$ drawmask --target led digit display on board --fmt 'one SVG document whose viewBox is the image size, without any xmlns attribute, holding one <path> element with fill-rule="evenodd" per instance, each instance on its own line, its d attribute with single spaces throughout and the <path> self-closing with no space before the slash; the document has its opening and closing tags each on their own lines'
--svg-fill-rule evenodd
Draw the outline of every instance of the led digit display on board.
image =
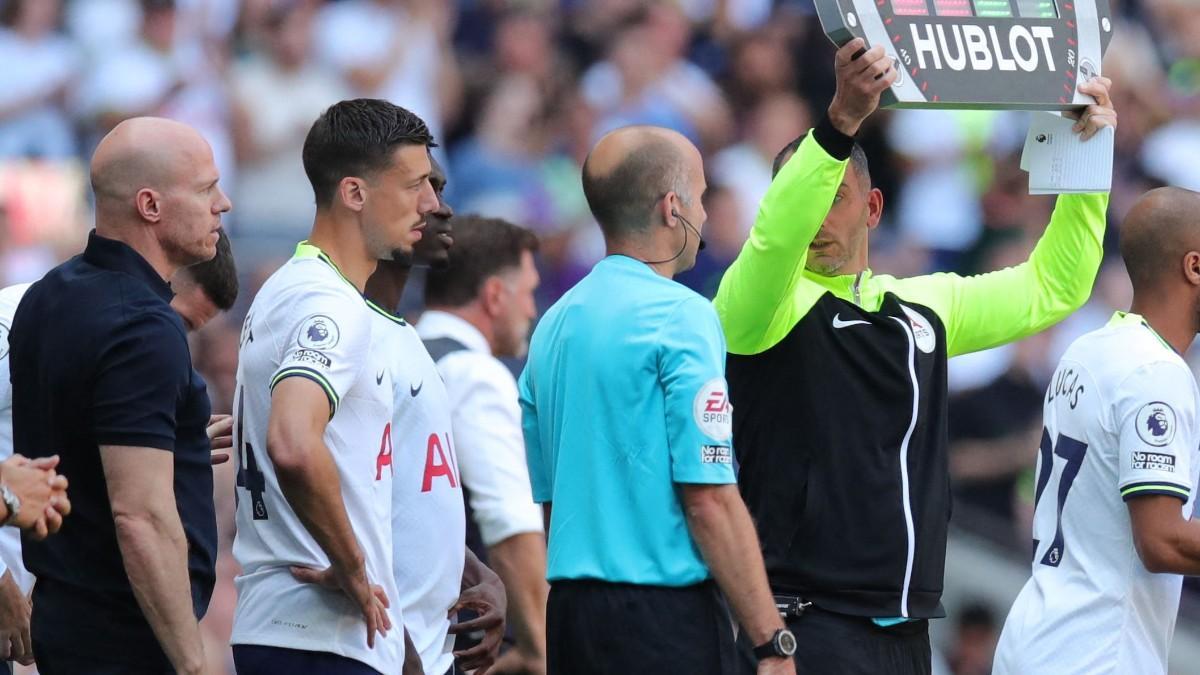
<svg viewBox="0 0 1200 675">
<path fill-rule="evenodd" d="M 975 0 L 975 8 L 976 16 L 987 18 L 1011 18 L 1013 14 L 1009 0 Z"/>
<path fill-rule="evenodd" d="M 930 16 L 930 2 L 933 15 L 943 17 L 1014 18 L 1058 19 L 1059 15 L 1054 0 L 973 0 L 935 0 L 890 0 L 891 7 L 895 16 Z M 1013 8 L 1015 2 L 1016 15 Z"/>
<path fill-rule="evenodd" d="M 930 14 L 925 0 L 891 0 L 893 11 L 897 16 L 926 16 Z"/>
<path fill-rule="evenodd" d="M 1053 0 L 1016 0 L 1019 16 L 1023 18 L 1034 18 L 1057 19 L 1059 16 L 1057 9 Z"/>
<path fill-rule="evenodd" d="M 935 14 L 938 16 L 957 17 L 969 17 L 973 15 L 972 8 L 969 0 L 933 0 Z"/>
</svg>

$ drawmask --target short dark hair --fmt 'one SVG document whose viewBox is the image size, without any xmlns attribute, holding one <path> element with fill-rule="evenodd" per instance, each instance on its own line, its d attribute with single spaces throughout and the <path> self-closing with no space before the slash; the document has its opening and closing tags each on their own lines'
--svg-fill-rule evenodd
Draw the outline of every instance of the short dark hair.
<svg viewBox="0 0 1200 675">
<path fill-rule="evenodd" d="M 390 102 L 378 99 L 354 99 L 339 102 L 327 108 L 314 123 L 307 134 L 302 151 L 304 169 L 312 185 L 318 208 L 331 205 L 340 180 L 348 176 L 366 176 L 390 167 L 392 154 L 397 146 L 410 145 L 437 146 L 425 122 L 415 114 Z"/>
<path fill-rule="evenodd" d="M 654 138 L 647 141 L 631 152 L 606 175 L 597 176 L 585 160 L 582 176 L 583 190 L 593 215 L 606 236 L 619 236 L 647 229 L 650 223 L 650 216 L 656 204 L 670 191 L 676 191 L 685 202 L 695 196 L 684 193 L 687 188 L 685 159 L 677 147 L 666 139 Z"/>
<path fill-rule="evenodd" d="M 217 308 L 225 312 L 231 309 L 236 301 L 239 290 L 239 281 L 229 238 L 222 228 L 219 232 L 219 237 L 216 248 L 217 252 L 213 259 L 187 267 L 182 270 L 196 283 Z"/>
<path fill-rule="evenodd" d="M 860 180 L 864 180 L 866 185 L 870 185 L 869 163 L 865 151 L 856 141 L 851 148 L 850 160 L 857 172 Z M 790 157 L 796 152 L 808 133 L 806 132 L 783 147 L 774 158 L 772 165 L 772 179 L 776 176 Z"/>
<path fill-rule="evenodd" d="M 477 297 L 484 283 L 488 278 L 520 266 L 523 252 L 535 253 L 540 245 L 537 236 L 529 230 L 499 218 L 488 218 L 477 215 L 465 215 L 452 218 L 454 244 L 449 248 L 448 263 L 445 268 L 430 269 L 425 284 L 425 305 L 431 306 L 459 307 L 470 303 Z"/>
</svg>

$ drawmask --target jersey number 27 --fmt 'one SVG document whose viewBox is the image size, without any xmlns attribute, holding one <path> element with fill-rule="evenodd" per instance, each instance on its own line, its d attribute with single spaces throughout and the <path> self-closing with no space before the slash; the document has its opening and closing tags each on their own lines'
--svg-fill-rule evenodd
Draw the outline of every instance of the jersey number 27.
<svg viewBox="0 0 1200 675">
<path fill-rule="evenodd" d="M 1077 476 L 1088 448 L 1087 444 L 1059 433 L 1052 444 L 1048 429 L 1043 428 L 1039 449 L 1040 455 L 1040 469 L 1037 478 L 1034 509 L 1035 513 L 1045 489 L 1055 468 L 1054 455 L 1066 459 L 1058 483 L 1056 513 L 1056 530 L 1052 543 L 1040 560 L 1041 564 L 1056 567 L 1060 564 L 1065 553 L 1065 545 L 1063 537 L 1062 516 L 1064 505 L 1071 487 Z M 1035 555 L 1041 541 L 1034 539 L 1033 544 L 1033 555 Z"/>
</svg>

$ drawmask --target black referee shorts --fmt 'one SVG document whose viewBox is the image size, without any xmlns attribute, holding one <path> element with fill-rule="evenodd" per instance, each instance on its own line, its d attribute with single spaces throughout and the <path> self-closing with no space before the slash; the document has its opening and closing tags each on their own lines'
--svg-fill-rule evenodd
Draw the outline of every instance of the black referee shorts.
<svg viewBox="0 0 1200 675">
<path fill-rule="evenodd" d="M 912 621 L 889 627 L 880 627 L 868 618 L 839 614 L 810 607 L 802 616 L 788 619 L 787 624 L 797 638 L 796 664 L 798 673 L 819 673 L 823 675 L 931 675 L 931 652 L 927 620 Z M 753 648 L 744 637 L 737 640 L 743 675 L 752 675 L 756 670 L 757 661 L 753 655 Z"/>
<path fill-rule="evenodd" d="M 547 613 L 548 675 L 659 675 L 663 673 L 686 673 L 690 675 L 731 675 L 737 672 L 737 654 L 732 623 L 726 606 L 713 582 L 679 588 L 612 583 L 596 581 L 554 581 L 551 585 Z"/>
</svg>

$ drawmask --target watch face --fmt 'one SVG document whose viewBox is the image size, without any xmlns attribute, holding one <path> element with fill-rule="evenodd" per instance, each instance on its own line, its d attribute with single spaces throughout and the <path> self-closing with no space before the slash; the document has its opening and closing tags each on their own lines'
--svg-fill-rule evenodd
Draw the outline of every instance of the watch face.
<svg viewBox="0 0 1200 675">
<path fill-rule="evenodd" d="M 789 631 L 785 630 L 778 635 L 778 646 L 785 656 L 792 656 L 795 652 L 797 648 L 797 642 L 793 633 Z"/>
</svg>

